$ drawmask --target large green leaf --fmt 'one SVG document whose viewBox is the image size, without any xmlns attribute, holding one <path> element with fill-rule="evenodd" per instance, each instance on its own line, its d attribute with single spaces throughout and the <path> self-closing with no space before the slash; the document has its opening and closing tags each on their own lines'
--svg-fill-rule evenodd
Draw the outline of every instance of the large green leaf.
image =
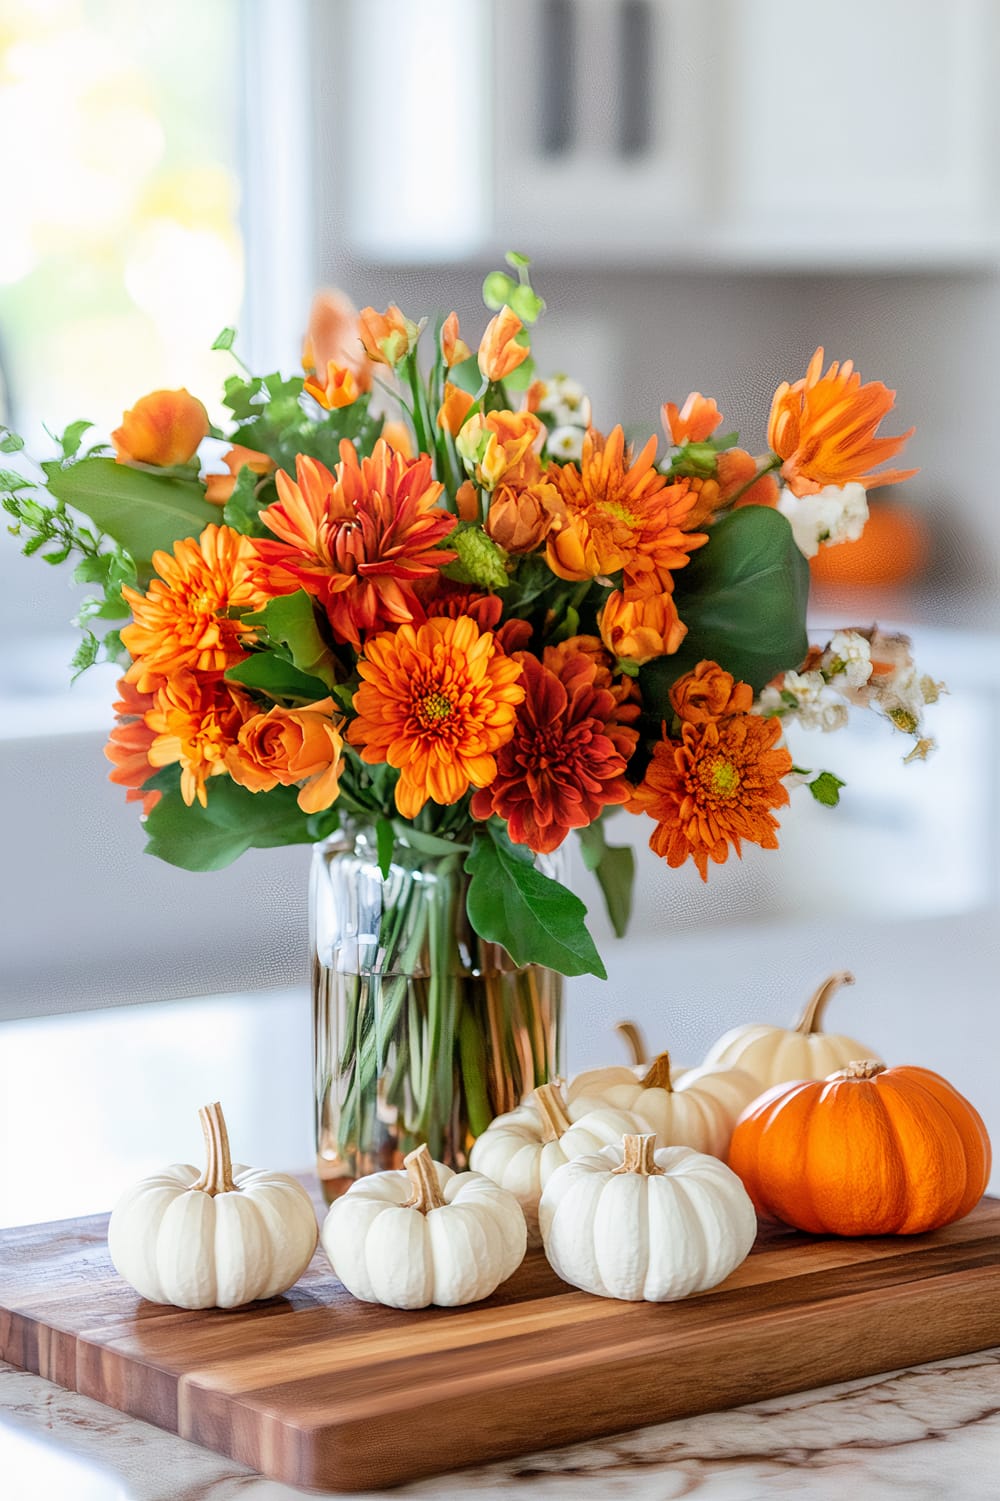
<svg viewBox="0 0 1000 1501">
<path fill-rule="evenodd" d="M 595 874 L 603 894 L 609 918 L 617 937 L 625 937 L 631 915 L 635 870 L 634 850 L 629 846 L 612 846 L 607 844 L 601 819 L 578 831 L 584 865 Z"/>
<path fill-rule="evenodd" d="M 219 509 L 205 502 L 203 486 L 194 481 L 164 476 L 116 462 L 112 458 L 91 457 L 65 468 L 52 464 L 46 466 L 47 487 L 54 496 L 89 517 L 105 533 L 122 546 L 141 568 L 148 569 L 154 550 L 170 550 L 177 540 L 198 535 L 208 523 L 221 521 Z"/>
<path fill-rule="evenodd" d="M 287 647 L 294 665 L 300 672 L 320 680 L 330 688 L 337 682 L 336 664 L 317 623 L 313 601 L 306 591 L 300 589 L 294 593 L 274 598 L 262 610 L 244 618 L 246 622 L 263 626 L 271 640 Z"/>
<path fill-rule="evenodd" d="M 770 508 L 746 507 L 736 511 L 712 527 L 709 543 L 693 555 L 690 564 L 676 575 L 675 599 L 680 617 L 688 625 L 688 634 L 678 654 L 653 661 L 640 671 L 640 684 L 647 709 L 661 717 L 669 717 L 669 686 L 703 659 L 712 660 L 758 691 L 780 671 L 798 667 L 809 649 L 805 625 L 809 580 L 808 564 L 798 548 L 786 518 Z"/>
<path fill-rule="evenodd" d="M 297 705 L 313 703 L 327 698 L 330 694 L 327 685 L 317 677 L 303 673 L 289 661 L 273 651 L 257 651 L 225 672 L 226 679 L 263 693 L 277 701 L 291 702 Z"/>
<path fill-rule="evenodd" d="M 270 792 L 254 794 L 223 776 L 210 779 L 207 789 L 208 808 L 195 804 L 187 808 L 179 791 L 166 791 L 145 820 L 147 837 L 146 852 L 187 870 L 201 872 L 223 869 L 250 848 L 269 848 L 312 841 L 307 815 L 298 808 L 295 788 L 277 787 Z"/>
<path fill-rule="evenodd" d="M 587 907 L 565 887 L 535 869 L 530 852 L 514 846 L 504 831 L 491 825 L 483 832 L 477 832 L 464 867 L 471 878 L 467 900 L 468 915 L 473 928 L 484 940 L 502 945 L 518 965 L 538 963 L 567 975 L 591 973 L 605 980 L 606 971 L 584 922 Z"/>
</svg>

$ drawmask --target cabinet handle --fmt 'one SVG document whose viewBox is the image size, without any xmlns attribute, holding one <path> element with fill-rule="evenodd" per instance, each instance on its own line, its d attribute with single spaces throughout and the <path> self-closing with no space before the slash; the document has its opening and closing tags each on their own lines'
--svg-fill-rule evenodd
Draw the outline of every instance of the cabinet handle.
<svg viewBox="0 0 1000 1501">
<path fill-rule="evenodd" d="M 649 0 L 622 0 L 619 10 L 618 34 L 619 38 L 619 119 L 618 146 L 620 157 L 633 158 L 645 155 L 651 148 L 651 70 L 654 42 L 652 8 Z"/>
<path fill-rule="evenodd" d="M 541 11 L 538 82 L 538 116 L 540 124 L 540 146 L 542 154 L 549 157 L 559 156 L 571 151 L 576 129 L 574 102 L 576 87 L 576 20 L 573 0 L 544 0 Z"/>
</svg>

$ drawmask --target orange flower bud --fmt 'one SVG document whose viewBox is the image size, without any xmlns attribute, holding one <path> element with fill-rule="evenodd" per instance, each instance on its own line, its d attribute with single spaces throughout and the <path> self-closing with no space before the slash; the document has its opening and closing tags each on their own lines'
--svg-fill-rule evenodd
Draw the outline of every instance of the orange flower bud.
<svg viewBox="0 0 1000 1501">
<path fill-rule="evenodd" d="M 719 453 L 717 471 L 723 503 L 732 503 L 735 508 L 751 505 L 775 508 L 780 493 L 774 473 L 762 473 L 758 479 L 753 478 L 765 460 L 756 458 L 740 449 L 732 449 Z"/>
<path fill-rule="evenodd" d="M 656 658 L 676 653 L 687 633 L 687 627 L 680 619 L 671 593 L 651 593 L 629 598 L 620 591 L 614 591 L 608 598 L 599 620 L 602 639 L 608 650 L 618 659 L 642 664 Z"/>
<path fill-rule="evenodd" d="M 331 361 L 351 371 L 360 392 L 370 391 L 372 384 L 372 365 L 361 348 L 358 313 L 350 299 L 338 288 L 320 290 L 314 297 L 302 353 L 303 368 L 307 371 L 326 371 Z"/>
<path fill-rule="evenodd" d="M 488 324 L 479 347 L 478 356 L 479 368 L 485 379 L 492 381 L 501 381 L 528 358 L 530 351 L 528 347 L 514 342 L 523 327 L 522 322 L 509 306 L 505 305 Z"/>
<path fill-rule="evenodd" d="M 709 438 L 723 420 L 714 398 L 707 398 L 697 391 L 689 394 L 682 408 L 678 409 L 674 403 L 665 403 L 661 410 L 661 419 L 665 430 L 675 445 L 681 445 L 687 442 L 702 442 Z"/>
<path fill-rule="evenodd" d="M 227 753 L 226 766 L 235 781 L 253 792 L 268 791 L 279 785 L 289 786 L 299 784 L 298 805 L 305 813 L 315 813 L 330 807 L 337 797 L 343 742 L 341 731 L 343 720 L 335 711 L 333 700 L 328 698 L 298 709 L 290 710 L 276 706 L 267 713 L 255 715 L 241 726 L 237 742 Z"/>
<path fill-rule="evenodd" d="M 523 553 L 533 551 L 542 545 L 550 531 L 559 501 L 558 492 L 554 486 L 542 482 L 519 489 L 505 482 L 494 491 L 484 529 L 493 540 L 508 553 Z"/>
<path fill-rule="evenodd" d="M 360 388 L 354 372 L 345 366 L 340 366 L 332 359 L 327 362 L 325 381 L 320 381 L 315 375 L 306 379 L 303 389 L 325 410 L 340 409 L 354 403 L 360 395 Z"/>
<path fill-rule="evenodd" d="M 497 411 L 485 415 L 476 413 L 462 427 L 456 447 L 463 461 L 484 488 L 493 489 L 502 479 L 521 485 L 532 483 L 541 476 L 541 465 L 536 456 L 545 439 L 545 428 L 538 418 L 528 412 Z"/>
<path fill-rule="evenodd" d="M 477 522 L 481 521 L 479 491 L 470 481 L 466 480 L 460 485 L 456 494 L 456 507 L 459 520 L 465 522 Z"/>
<path fill-rule="evenodd" d="M 751 713 L 753 702 L 753 690 L 748 684 L 737 681 L 713 661 L 704 660 L 675 684 L 670 693 L 671 702 L 678 716 L 687 723 L 697 725 L 739 714 Z"/>
<path fill-rule="evenodd" d="M 449 368 L 470 358 L 471 354 L 469 347 L 459 334 L 459 320 L 456 312 L 452 311 L 444 322 L 441 332 L 441 347 L 445 363 Z"/>
<path fill-rule="evenodd" d="M 391 449 L 405 459 L 415 458 L 414 446 L 409 429 L 403 421 L 389 420 L 384 423 L 381 437 Z"/>
<path fill-rule="evenodd" d="M 437 415 L 437 426 L 446 431 L 454 437 L 458 435 L 474 402 L 473 396 L 451 382 L 446 382 L 444 388 L 444 398 Z"/>
<path fill-rule="evenodd" d="M 214 504 L 224 506 L 233 493 L 240 471 L 246 466 L 256 474 L 262 476 L 268 474 L 275 466 L 274 462 L 268 455 L 241 445 L 234 445 L 223 457 L 223 461 L 229 470 L 229 474 L 211 474 L 206 477 L 206 500 Z"/>
<path fill-rule="evenodd" d="M 371 361 L 394 367 L 411 351 L 419 334 L 419 327 L 406 317 L 396 305 L 390 305 L 382 315 L 372 307 L 365 307 L 359 316 L 359 333 L 364 350 Z"/>
<path fill-rule="evenodd" d="M 123 413 L 122 425 L 111 434 L 118 462 L 147 464 L 159 467 L 171 467 L 188 463 L 209 431 L 209 419 L 202 403 L 182 388 L 177 390 L 159 390 L 142 397 L 133 408 Z"/>
</svg>

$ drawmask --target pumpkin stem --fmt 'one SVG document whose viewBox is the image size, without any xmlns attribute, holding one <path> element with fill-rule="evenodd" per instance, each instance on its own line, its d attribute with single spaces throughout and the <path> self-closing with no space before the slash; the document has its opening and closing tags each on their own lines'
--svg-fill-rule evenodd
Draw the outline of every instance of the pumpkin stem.
<svg viewBox="0 0 1000 1501">
<path fill-rule="evenodd" d="M 644 1089 L 658 1088 L 672 1094 L 673 1090 L 670 1074 L 670 1057 L 668 1052 L 662 1051 L 653 1061 L 647 1072 L 641 1080 L 640 1087 Z"/>
<path fill-rule="evenodd" d="M 643 1135 L 624 1135 L 623 1140 L 623 1148 L 624 1156 L 622 1164 L 612 1170 L 612 1175 L 635 1174 L 646 1176 L 663 1175 L 663 1169 L 656 1165 L 654 1155 L 656 1137 L 654 1133 Z"/>
<path fill-rule="evenodd" d="M 826 1006 L 832 994 L 842 986 L 855 983 L 855 978 L 851 972 L 841 971 L 829 976 L 818 988 L 801 1012 L 792 1029 L 803 1035 L 811 1035 L 820 1031 Z"/>
<path fill-rule="evenodd" d="M 405 1156 L 403 1165 L 410 1179 L 413 1191 L 403 1207 L 416 1209 L 425 1215 L 432 1210 L 445 1206 L 446 1201 L 442 1193 L 436 1169 L 427 1145 L 423 1144 Z"/>
<path fill-rule="evenodd" d="M 535 1092 L 535 1096 L 541 1117 L 543 1142 L 558 1141 L 571 1126 L 571 1122 L 565 1110 L 563 1101 L 557 1087 L 550 1083 L 538 1086 Z"/>
<path fill-rule="evenodd" d="M 199 1117 L 203 1131 L 206 1154 L 206 1167 L 191 1187 L 213 1196 L 234 1191 L 236 1186 L 232 1173 L 232 1163 L 227 1129 L 221 1105 L 216 1102 L 200 1108 Z"/>
<path fill-rule="evenodd" d="M 835 1077 L 846 1079 L 865 1080 L 873 1079 L 886 1070 L 886 1066 L 877 1060 L 869 1059 L 865 1060 L 854 1060 L 847 1064 Z"/>
<path fill-rule="evenodd" d="M 623 1021 L 616 1024 L 614 1029 L 623 1039 L 632 1056 L 632 1064 L 637 1067 L 646 1064 L 649 1060 L 649 1056 L 641 1030 L 633 1021 Z"/>
</svg>

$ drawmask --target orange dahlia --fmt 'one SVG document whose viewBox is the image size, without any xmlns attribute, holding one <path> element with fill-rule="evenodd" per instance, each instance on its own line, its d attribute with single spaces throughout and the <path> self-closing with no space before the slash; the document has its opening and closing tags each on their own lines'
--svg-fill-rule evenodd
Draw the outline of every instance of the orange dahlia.
<svg viewBox="0 0 1000 1501">
<path fill-rule="evenodd" d="M 707 879 L 707 862 L 725 863 L 731 844 L 739 856 L 743 839 L 769 849 L 777 848 L 777 821 L 770 810 L 787 804 L 789 797 L 781 779 L 793 769 L 790 753 L 776 744 L 781 734 L 780 721 L 743 711 L 752 703 L 752 690 L 711 663 L 703 663 L 676 686 L 671 698 L 682 719 L 680 741 L 664 736 L 656 745 L 645 778 L 630 800 L 630 811 L 648 813 L 658 824 L 648 843 L 673 868 L 693 857 L 703 880 Z M 709 711 L 718 705 L 720 717 L 710 717 Z M 687 681 L 701 674 L 694 686 Z"/>
<path fill-rule="evenodd" d="M 119 699 L 112 705 L 117 718 L 103 754 L 114 764 L 108 780 L 127 788 L 126 801 L 142 801 L 144 814 L 148 814 L 162 795 L 158 790 L 145 791 L 145 785 L 157 770 L 149 759 L 149 750 L 156 733 L 146 725 L 145 716 L 153 704 L 153 694 L 139 692 L 125 677 L 117 683 Z"/>
<path fill-rule="evenodd" d="M 525 698 L 519 709 L 513 737 L 498 751 L 496 780 L 473 796 L 470 809 L 475 817 L 485 820 L 495 813 L 506 820 L 511 839 L 541 854 L 556 850 L 570 830 L 591 824 L 605 806 L 626 803 L 631 791 L 625 779 L 625 768 L 638 736 L 630 721 L 638 717 L 638 705 L 621 702 L 597 681 L 599 668 L 593 659 L 580 652 L 564 658 L 556 671 L 528 652 L 519 652 Z"/>
<path fill-rule="evenodd" d="M 236 612 L 262 608 L 269 596 L 262 586 L 260 558 L 252 541 L 229 527 L 209 524 L 197 539 L 177 541 L 172 554 L 157 550 L 151 561 L 157 574 L 145 594 L 126 587 L 122 591 L 132 611 L 133 622 L 121 631 L 122 641 L 134 660 L 126 676 L 141 692 L 153 691 L 162 679 L 184 668 L 217 673 L 245 657 L 245 645 L 254 639 L 253 629 L 241 622 Z"/>
<path fill-rule="evenodd" d="M 236 744 L 242 724 L 257 713 L 256 706 L 248 695 L 216 674 L 205 676 L 182 669 L 160 686 L 155 695 L 154 705 L 145 715 L 147 727 L 155 733 L 147 755 L 154 768 L 179 763 L 181 770 L 181 793 L 186 804 L 191 805 L 196 799 L 203 807 L 207 806 L 207 780 L 227 771 L 227 756 Z"/>
<path fill-rule="evenodd" d="M 343 742 L 341 731 L 344 718 L 336 712 L 332 697 L 293 710 L 276 706 L 265 713 L 256 713 L 241 725 L 236 743 L 227 754 L 227 768 L 235 781 L 253 792 L 269 791 L 278 785 L 299 786 L 298 805 L 305 812 L 311 814 L 329 808 L 338 796 Z"/>
<path fill-rule="evenodd" d="M 654 578 L 661 592 L 672 588 L 671 572 L 687 563 L 690 552 L 705 543 L 708 537 L 683 530 L 695 499 L 685 485 L 670 485 L 655 467 L 656 439 L 652 437 L 635 460 L 626 445 L 622 428 L 618 425 L 607 438 L 592 429 L 587 432 L 579 470 L 573 463 L 550 465 L 549 477 L 558 490 L 565 512 L 549 536 L 546 555 L 550 568 L 561 578 L 577 581 L 624 572 L 624 587 L 648 587 Z"/>
<path fill-rule="evenodd" d="M 877 381 L 863 385 L 852 361 L 833 363 L 822 375 L 824 352 L 821 346 L 815 351 L 804 378 L 793 383 L 783 382 L 773 396 L 767 436 L 773 452 L 782 459 L 781 475 L 797 497 L 816 493 L 828 485 L 843 486 L 854 481 L 869 489 L 909 478 L 918 470 L 885 470 L 874 475 L 870 469 L 899 453 L 914 429 L 895 437 L 875 437 L 877 428 L 894 406 L 896 393 Z"/>
<path fill-rule="evenodd" d="M 368 642 L 358 667 L 362 682 L 352 701 L 358 717 L 348 727 L 348 741 L 361 749 L 361 759 L 371 764 L 387 763 L 401 771 L 395 794 L 397 809 L 404 818 L 414 818 L 429 798 L 440 804 L 453 804 L 472 786 L 483 787 L 493 781 L 497 768 L 495 753 L 513 735 L 516 706 L 524 699 L 520 664 L 501 652 L 491 632 L 480 632 L 472 618 L 433 617 L 418 628 L 404 624 L 396 632 L 380 634 Z"/>
<path fill-rule="evenodd" d="M 424 618 L 414 585 L 433 576 L 456 555 L 438 546 L 456 525 L 456 519 L 436 505 L 444 487 L 432 478 L 432 460 L 427 454 L 409 460 L 380 438 L 370 458 L 359 459 L 355 446 L 345 439 L 340 446 L 341 461 L 332 473 L 316 459 L 300 455 L 296 458 L 296 484 L 281 470 L 276 477 L 279 501 L 261 512 L 261 519 L 279 540 L 259 539 L 256 544 L 267 567 L 267 578 L 274 593 L 289 592 L 301 586 L 318 599 L 325 609 L 336 637 L 359 648 L 362 638 L 390 626 Z"/>
</svg>

